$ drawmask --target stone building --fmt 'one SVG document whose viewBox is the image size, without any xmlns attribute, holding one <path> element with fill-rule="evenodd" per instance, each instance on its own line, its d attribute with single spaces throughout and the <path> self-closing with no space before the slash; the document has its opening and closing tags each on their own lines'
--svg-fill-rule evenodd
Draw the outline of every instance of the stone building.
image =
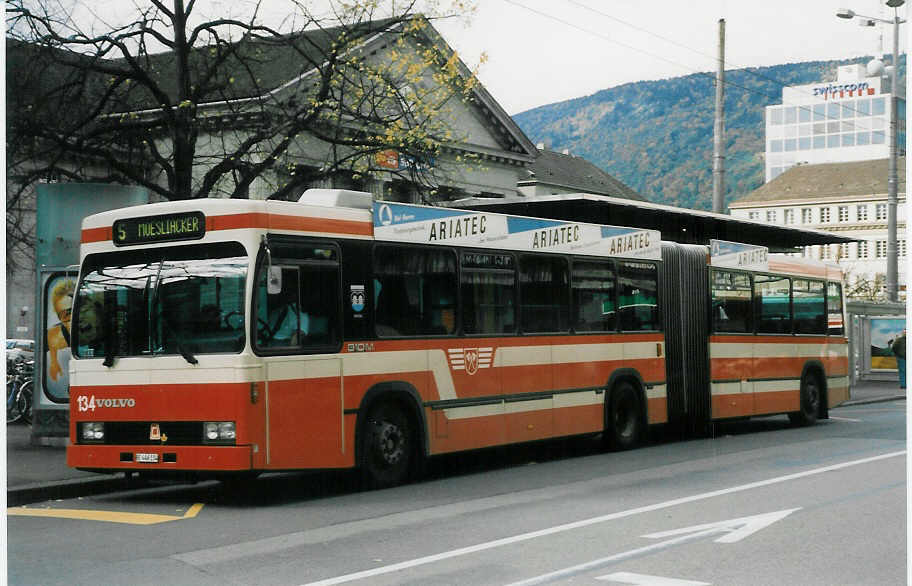
<svg viewBox="0 0 912 586">
<path fill-rule="evenodd" d="M 440 112 L 442 127 L 453 129 L 452 137 L 432 160 L 419 161 L 393 148 L 376 153 L 376 164 L 370 173 L 341 172 L 305 183 L 286 196 L 292 199 L 309 187 L 331 187 L 370 191 L 379 199 L 416 202 L 433 200 L 439 202 L 473 196 L 500 197 L 521 195 L 517 185 L 538 154 L 535 146 L 484 87 L 475 82 L 465 100 L 450 100 Z M 31 156 L 7 158 L 7 289 L 7 337 L 32 337 L 33 317 L 27 314 L 33 309 L 35 293 L 34 242 L 35 191 L 30 183 L 24 191 L 19 190 L 30 170 L 42 167 L 52 155 L 32 145 L 16 113 L 25 111 L 63 66 L 60 59 L 36 60 L 37 48 L 8 40 L 6 56 L 7 78 L 12 87 L 7 91 L 7 141 L 33 148 Z M 228 99 L 198 105 L 213 121 L 203 127 L 197 142 L 201 163 L 193 168 L 196 181 L 232 146 L 257 129 L 255 116 L 239 116 L 234 103 L 303 90 L 316 68 L 303 67 L 299 52 L 271 44 L 260 71 L 255 72 L 257 88 L 233 83 Z M 285 180 L 283 173 L 319 170 L 334 153 L 334 146 L 305 131 L 287 152 L 289 162 L 249 183 L 242 196 L 257 199 L 270 197 Z M 356 49 L 375 62 L 392 61 L 403 47 L 394 43 L 398 30 L 387 30 L 366 38 Z M 430 23 L 405 50 L 423 51 L 430 47 L 449 57 L 449 65 L 465 78 L 472 75 Z M 82 181 L 104 181 L 111 171 L 104 161 L 74 161 L 60 163 L 59 167 L 82 170 Z M 407 179 L 416 165 L 423 165 L 433 177 L 433 190 L 421 190 Z M 299 34 L 305 46 L 326 44 L 332 37 L 334 28 Z M 132 111 L 121 113 L 141 123 L 154 116 L 154 105 L 138 102 Z M 157 62 L 153 70 L 167 82 L 169 64 L 175 59 L 167 53 L 151 56 Z M 39 180 L 47 182 L 75 180 L 59 173 L 48 173 Z M 220 197 L 239 196 L 233 184 L 213 192 Z M 426 85 L 438 83 L 433 71 L 424 71 L 419 83 Z M 152 182 L 166 182 L 166 177 L 150 177 Z"/>
</svg>

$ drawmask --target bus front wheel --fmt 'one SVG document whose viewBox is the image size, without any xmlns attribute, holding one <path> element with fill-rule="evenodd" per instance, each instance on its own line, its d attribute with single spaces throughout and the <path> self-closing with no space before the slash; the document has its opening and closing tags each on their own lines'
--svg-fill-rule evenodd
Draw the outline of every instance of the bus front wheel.
<svg viewBox="0 0 912 586">
<path fill-rule="evenodd" d="M 800 393 L 800 410 L 789 414 L 789 419 L 793 424 L 804 426 L 812 425 L 817 422 L 820 406 L 822 393 L 818 378 L 812 373 L 808 372 L 801 378 Z"/>
<path fill-rule="evenodd" d="M 616 450 L 626 450 L 635 447 L 638 443 L 643 432 L 643 419 L 638 395 L 633 385 L 626 381 L 622 381 L 614 388 L 609 399 L 605 436 L 607 447 Z"/>
<path fill-rule="evenodd" d="M 370 410 L 364 429 L 362 442 L 361 475 L 367 488 L 384 488 L 399 485 L 408 480 L 413 460 L 415 456 L 414 432 L 411 422 L 399 406 L 393 403 L 383 402 Z"/>
</svg>

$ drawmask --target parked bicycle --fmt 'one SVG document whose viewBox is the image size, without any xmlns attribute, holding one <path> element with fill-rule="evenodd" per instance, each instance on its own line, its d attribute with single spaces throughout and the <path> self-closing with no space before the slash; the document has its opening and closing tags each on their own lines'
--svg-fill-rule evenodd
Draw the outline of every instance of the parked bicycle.
<svg viewBox="0 0 912 586">
<path fill-rule="evenodd" d="M 32 408 L 32 398 L 34 361 L 20 361 L 8 366 L 6 416 L 7 424 L 21 421 L 27 424 L 31 424 Z"/>
</svg>

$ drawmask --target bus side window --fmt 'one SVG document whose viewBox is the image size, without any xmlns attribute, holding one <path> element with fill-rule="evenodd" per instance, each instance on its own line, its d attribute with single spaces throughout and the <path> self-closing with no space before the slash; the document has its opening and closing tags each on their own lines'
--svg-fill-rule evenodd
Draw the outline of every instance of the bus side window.
<svg viewBox="0 0 912 586">
<path fill-rule="evenodd" d="M 618 267 L 618 314 L 621 331 L 650 331 L 659 329 L 657 289 L 657 270 L 655 265 L 651 263 L 633 262 L 619 262 Z"/>
<path fill-rule="evenodd" d="M 747 333 L 752 332 L 751 308 L 751 286 L 749 274 L 726 271 L 712 270 L 712 316 L 713 331 L 723 333 Z"/>
<path fill-rule="evenodd" d="M 577 332 L 611 332 L 617 329 L 616 271 L 612 262 L 574 260 L 572 274 L 573 319 L 574 327 Z"/>
<path fill-rule="evenodd" d="M 844 331 L 843 324 L 843 310 L 842 288 L 840 284 L 836 283 L 827 283 L 827 320 L 828 326 L 827 333 L 830 335 L 843 335 Z"/>
<path fill-rule="evenodd" d="M 757 333 L 792 333 L 790 293 L 790 278 L 770 275 L 756 275 L 754 281 L 754 298 L 757 329 Z"/>
<path fill-rule="evenodd" d="M 445 335 L 455 333 L 455 324 L 456 259 L 453 251 L 439 248 L 421 248 L 410 246 L 380 245 L 374 250 L 375 331 L 380 336 Z"/>
<path fill-rule="evenodd" d="M 321 351 L 338 345 L 341 338 L 340 315 L 340 274 L 338 250 L 331 245 L 318 245 L 303 243 L 287 244 L 280 242 L 273 245 L 273 263 L 261 265 L 258 276 L 255 305 L 257 316 L 257 332 L 256 345 L 261 348 L 309 352 Z"/>
<path fill-rule="evenodd" d="M 524 332 L 563 332 L 569 330 L 569 301 L 567 297 L 569 279 L 566 259 L 560 257 L 526 256 L 521 257 L 520 266 L 520 291 L 522 328 Z"/>
<path fill-rule="evenodd" d="M 301 318 L 299 285 L 300 279 L 297 267 L 283 265 L 281 269 L 280 288 L 277 292 L 269 293 L 266 280 L 266 271 L 261 272 L 261 277 L 258 283 L 258 325 L 257 344 L 262 347 L 274 348 L 279 347 L 289 347 L 298 343 Z"/>
<path fill-rule="evenodd" d="M 824 286 L 823 282 L 803 279 L 795 279 L 793 283 L 793 300 L 794 330 L 796 334 L 825 334 L 827 330 L 826 313 L 826 304 Z"/>
<path fill-rule="evenodd" d="M 466 251 L 462 253 L 461 262 L 462 327 L 465 334 L 514 334 L 516 330 L 515 309 L 516 281 L 514 257 L 509 254 L 503 254 Z"/>
</svg>

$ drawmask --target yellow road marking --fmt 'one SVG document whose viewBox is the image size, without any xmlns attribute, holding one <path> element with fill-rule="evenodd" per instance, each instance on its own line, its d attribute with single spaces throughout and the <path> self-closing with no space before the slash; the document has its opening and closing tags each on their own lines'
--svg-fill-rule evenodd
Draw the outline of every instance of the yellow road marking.
<svg viewBox="0 0 912 586">
<path fill-rule="evenodd" d="M 23 507 L 7 508 L 8 515 L 74 519 L 103 522 L 120 523 L 138 525 L 149 525 L 192 518 L 196 517 L 204 505 L 200 503 L 194 503 L 183 516 L 108 511 L 75 509 L 38 509 Z"/>
</svg>

